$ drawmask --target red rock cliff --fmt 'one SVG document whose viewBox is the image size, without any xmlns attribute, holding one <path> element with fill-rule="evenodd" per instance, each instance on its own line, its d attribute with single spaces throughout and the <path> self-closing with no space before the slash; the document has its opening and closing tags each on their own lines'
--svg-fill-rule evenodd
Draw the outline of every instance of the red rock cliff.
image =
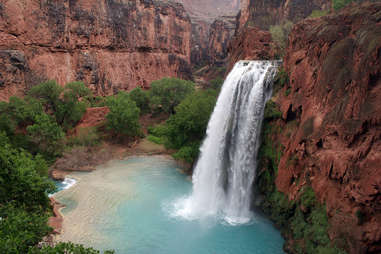
<svg viewBox="0 0 381 254">
<path fill-rule="evenodd" d="M 258 27 L 261 29 L 267 30 L 271 25 L 280 24 L 286 20 L 290 20 L 294 23 L 309 16 L 313 10 L 331 10 L 331 0 L 242 0 L 240 14 L 238 18 L 238 29 L 245 28 L 243 27 L 247 24 Z"/>
<path fill-rule="evenodd" d="M 289 75 L 289 85 L 283 88 L 277 99 L 287 125 L 283 128 L 289 137 L 283 137 L 284 153 L 280 161 L 276 183 L 277 188 L 291 199 L 297 198 L 300 188 L 309 183 L 314 190 L 319 201 L 326 205 L 330 225 L 329 234 L 331 239 L 344 239 L 349 253 L 381 253 L 381 247 L 381 35 L 381 3 L 365 4 L 349 7 L 338 14 L 315 19 L 306 19 L 295 26 L 289 38 L 289 44 L 284 61 L 284 66 Z"/>
<path fill-rule="evenodd" d="M 191 63 L 195 66 L 202 66 L 219 61 L 226 57 L 227 53 L 227 43 L 231 38 L 234 32 L 236 24 L 234 20 L 240 6 L 240 0 L 176 0 L 174 1 L 182 3 L 184 7 L 191 17 L 192 23 L 191 57 Z"/>
<path fill-rule="evenodd" d="M 74 80 L 82 80 L 98 94 L 111 94 L 121 89 L 126 90 L 138 86 L 147 87 L 151 81 L 167 76 L 174 76 L 184 78 L 191 78 L 189 66 L 190 58 L 190 48 L 191 26 L 190 19 L 181 4 L 160 2 L 149 0 L 125 0 L 121 1 L 109 0 L 39 1 L 35 0 L 17 1 L 4 0 L 0 4 L 0 100 L 4 100 L 13 95 L 22 95 L 27 88 L 43 80 L 56 79 L 61 85 Z"/>
<path fill-rule="evenodd" d="M 329 10 L 331 7 L 331 0 L 242 0 L 240 11 L 237 17 L 235 34 L 232 38 L 228 50 L 229 60 L 228 71 L 232 69 L 236 61 L 241 60 L 250 60 L 273 59 L 275 58 L 274 46 L 272 44 L 271 34 L 267 30 L 273 25 L 281 24 L 288 20 L 295 23 L 309 16 L 313 10 Z"/>
</svg>

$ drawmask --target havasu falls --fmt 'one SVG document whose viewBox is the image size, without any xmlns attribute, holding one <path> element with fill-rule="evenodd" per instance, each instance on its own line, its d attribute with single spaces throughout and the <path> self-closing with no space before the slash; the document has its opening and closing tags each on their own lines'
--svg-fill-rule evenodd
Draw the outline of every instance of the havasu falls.
<svg viewBox="0 0 381 254">
<path fill-rule="evenodd" d="M 57 240 L 71 241 L 100 249 L 114 249 L 118 254 L 137 253 L 175 254 L 179 253 L 192 254 L 217 254 L 282 253 L 283 240 L 280 234 L 267 219 L 263 218 L 260 214 L 256 215 L 250 209 L 256 165 L 256 156 L 259 144 L 264 107 L 271 94 L 271 85 L 279 63 L 275 61 L 239 61 L 224 84 L 208 126 L 207 136 L 201 148 L 201 153 L 193 177 L 193 193 L 191 182 L 179 171 L 175 162 L 166 156 L 143 156 L 113 161 L 90 173 L 73 173 L 74 177 L 81 179 L 72 188 L 57 193 L 54 197 L 68 206 L 63 211 L 64 217 L 63 232 Z"/>
<path fill-rule="evenodd" d="M 220 216 L 231 225 L 249 223 L 253 215 L 250 208 L 252 199 L 253 185 L 256 172 L 257 162 L 257 155 L 260 144 L 260 135 L 265 105 L 271 94 L 273 80 L 279 65 L 279 61 L 238 61 L 224 83 L 215 108 L 208 125 L 206 138 L 201 148 L 201 153 L 193 174 L 193 192 L 190 197 L 179 200 L 175 205 L 175 215 L 181 216 L 188 219 L 195 219 L 210 216 Z"/>
</svg>

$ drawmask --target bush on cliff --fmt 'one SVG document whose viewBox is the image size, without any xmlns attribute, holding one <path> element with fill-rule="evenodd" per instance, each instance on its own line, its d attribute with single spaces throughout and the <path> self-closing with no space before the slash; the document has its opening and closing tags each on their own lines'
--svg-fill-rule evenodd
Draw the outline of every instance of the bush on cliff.
<svg viewBox="0 0 381 254">
<path fill-rule="evenodd" d="M 191 94 L 194 90 L 194 83 L 189 81 L 183 80 L 176 78 L 163 78 L 163 79 L 152 82 L 150 91 L 149 92 L 151 109 L 152 109 L 154 113 L 158 113 L 162 112 L 169 113 L 173 113 L 176 106 L 180 104 L 180 103 L 187 95 Z"/>
<path fill-rule="evenodd" d="M 131 100 L 128 94 L 124 92 L 120 92 L 115 96 L 108 98 L 107 105 L 110 110 L 106 117 L 107 121 L 106 124 L 106 128 L 116 137 L 123 138 L 132 137 L 136 137 L 141 135 L 141 128 L 139 122 L 139 117 L 140 111 L 135 102 Z"/>
<path fill-rule="evenodd" d="M 279 25 L 270 26 L 270 32 L 273 40 L 276 45 L 276 49 L 279 56 L 282 57 L 286 48 L 288 40 L 288 36 L 292 29 L 293 25 L 294 24 L 290 21 L 285 21 L 283 24 Z"/>
</svg>

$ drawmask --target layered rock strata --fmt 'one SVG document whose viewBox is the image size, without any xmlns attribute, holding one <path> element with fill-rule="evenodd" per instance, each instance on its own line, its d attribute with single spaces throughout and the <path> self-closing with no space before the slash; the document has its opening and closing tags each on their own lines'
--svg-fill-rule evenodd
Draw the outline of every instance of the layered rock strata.
<svg viewBox="0 0 381 254">
<path fill-rule="evenodd" d="M 98 94 L 105 95 L 112 94 L 120 90 L 132 89 L 137 86 L 148 87 L 151 81 L 168 76 L 172 76 L 191 79 L 191 72 L 189 67 L 190 59 L 190 51 L 191 23 L 188 15 L 181 4 L 148 0 L 128 0 L 118 1 L 114 0 L 40 1 L 35 0 L 17 1 L 5 0 L 0 5 L 0 99 L 5 100 L 12 95 L 21 95 L 30 87 L 43 80 L 55 79 L 62 85 L 70 81 L 81 80 Z"/>
<path fill-rule="evenodd" d="M 274 139 L 281 140 L 284 148 L 277 171 L 276 184 L 278 190 L 286 194 L 290 200 L 298 199 L 304 186 L 312 186 L 319 203 L 325 204 L 330 226 L 328 232 L 332 241 L 342 241 L 341 247 L 346 249 L 350 253 L 381 253 L 381 247 L 381 103 L 381 3 L 365 3 L 347 7 L 338 14 L 325 16 L 317 19 L 308 19 L 296 24 L 289 38 L 289 43 L 284 61 L 284 67 L 289 76 L 289 82 L 278 94 L 276 100 L 280 107 L 285 125 L 281 135 Z"/>
</svg>

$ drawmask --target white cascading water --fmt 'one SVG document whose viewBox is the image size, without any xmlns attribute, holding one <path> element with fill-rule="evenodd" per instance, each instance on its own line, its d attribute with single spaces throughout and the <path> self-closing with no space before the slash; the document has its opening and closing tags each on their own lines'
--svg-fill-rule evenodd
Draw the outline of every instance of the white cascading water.
<svg viewBox="0 0 381 254">
<path fill-rule="evenodd" d="M 252 213 L 250 208 L 252 199 L 252 186 L 255 177 L 257 164 L 257 154 L 260 143 L 260 135 L 265 105 L 271 94 L 273 80 L 278 68 L 279 61 L 238 61 L 224 83 L 208 125 L 206 137 L 200 149 L 200 155 L 193 174 L 193 191 L 190 197 L 182 199 L 175 203 L 175 215 L 190 219 L 198 219 L 211 216 L 221 216 L 227 222 L 233 225 L 247 223 L 252 220 Z"/>
</svg>

